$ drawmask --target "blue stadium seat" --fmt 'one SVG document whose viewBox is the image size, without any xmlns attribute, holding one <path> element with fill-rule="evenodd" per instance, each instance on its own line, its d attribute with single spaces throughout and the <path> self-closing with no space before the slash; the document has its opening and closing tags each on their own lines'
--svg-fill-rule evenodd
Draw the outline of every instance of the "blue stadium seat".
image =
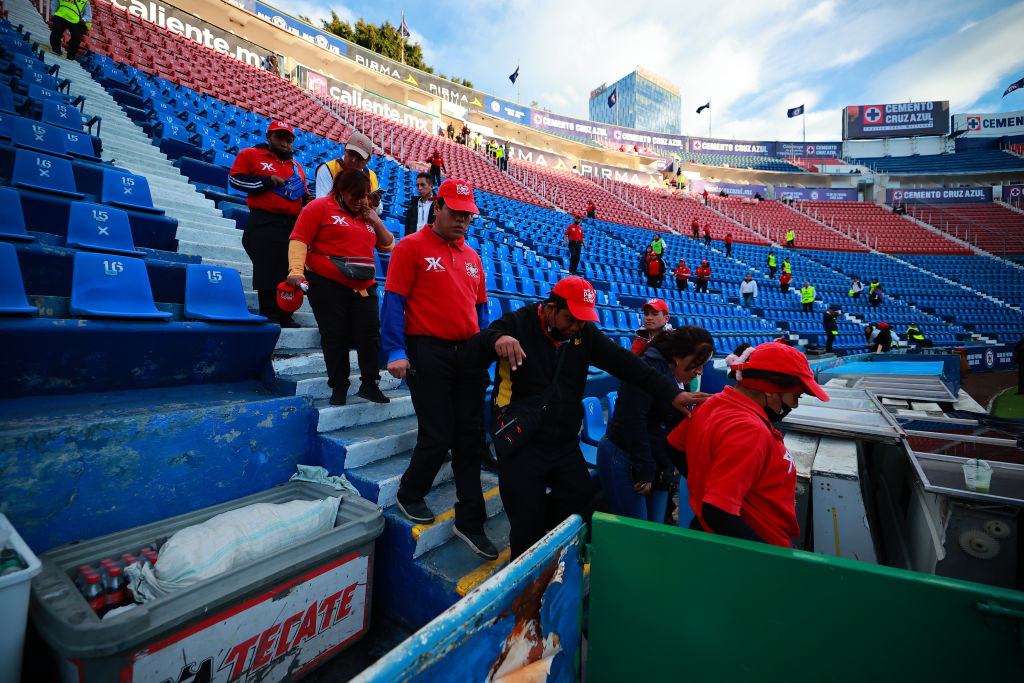
<svg viewBox="0 0 1024 683">
<path fill-rule="evenodd" d="M 64 130 L 64 139 L 65 151 L 73 157 L 100 162 L 100 158 L 96 153 L 93 143 L 93 139 L 91 135 L 83 133 Z"/>
<path fill-rule="evenodd" d="M 10 87 L 4 84 L 5 85 L 0 85 L 0 111 L 13 114 L 15 113 L 13 93 Z"/>
<path fill-rule="evenodd" d="M 140 259 L 100 253 L 76 252 L 74 258 L 70 311 L 73 316 L 91 316 L 129 318 L 162 319 L 170 318 L 172 313 L 156 310 L 145 263 Z"/>
<path fill-rule="evenodd" d="M 582 432 L 582 442 L 595 446 L 597 446 L 604 434 L 607 427 L 599 399 L 596 397 L 588 397 L 583 399 L 584 417 Z"/>
<path fill-rule="evenodd" d="M 15 115 L 4 112 L 0 112 L 0 139 L 11 140 L 12 134 L 13 122 L 17 117 Z"/>
<path fill-rule="evenodd" d="M 42 122 L 77 132 L 83 132 L 83 122 L 81 112 L 76 108 L 63 102 L 49 101 L 42 102 Z"/>
<path fill-rule="evenodd" d="M 26 226 L 22 210 L 20 197 L 16 191 L 10 188 L 0 187 L 0 205 L 5 208 L 0 212 L 0 239 L 10 240 L 9 239 L 30 241 L 36 239 L 27 233 Z"/>
<path fill-rule="evenodd" d="M 44 191 L 49 193 L 78 198 L 83 198 L 82 194 L 77 192 L 71 162 L 68 160 L 28 150 L 17 150 L 15 154 L 15 162 L 12 180 L 14 186 Z"/>
<path fill-rule="evenodd" d="M 126 212 L 118 208 L 85 202 L 72 202 L 70 207 L 66 242 L 66 246 L 105 252 L 130 255 L 141 255 L 135 248 L 129 219 Z"/>
<path fill-rule="evenodd" d="M 237 270 L 230 268 L 197 264 L 189 264 L 186 268 L 185 317 L 190 319 L 227 322 L 266 322 L 266 317 L 250 313 L 246 304 L 245 295 L 240 276 Z"/>
<path fill-rule="evenodd" d="M 608 415 L 609 421 L 614 413 L 615 405 L 617 398 L 617 392 L 609 392 L 606 397 L 609 405 L 609 413 Z"/>
<path fill-rule="evenodd" d="M 29 119 L 19 117 L 14 120 L 12 128 L 12 140 L 17 148 L 29 149 L 64 158 L 68 158 L 66 152 L 64 136 L 61 129 Z"/>
<path fill-rule="evenodd" d="M 120 170 L 108 169 L 103 172 L 103 178 L 101 199 L 103 203 L 157 213 L 163 213 L 163 211 L 154 207 L 147 179 L 143 176 L 134 175 Z"/>
<path fill-rule="evenodd" d="M 489 298 L 487 302 L 487 308 L 490 321 L 494 321 L 502 317 L 503 313 L 500 305 L 500 301 L 494 298 Z"/>
<path fill-rule="evenodd" d="M 14 246 L 10 243 L 0 242 L 0 314 L 32 314 L 37 312 L 37 308 L 29 304 L 27 300 L 16 251 Z"/>
</svg>

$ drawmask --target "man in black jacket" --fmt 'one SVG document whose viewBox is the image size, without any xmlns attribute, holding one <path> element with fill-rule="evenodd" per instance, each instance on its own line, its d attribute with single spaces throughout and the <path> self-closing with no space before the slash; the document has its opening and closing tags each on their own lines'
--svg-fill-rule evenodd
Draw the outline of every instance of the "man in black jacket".
<svg viewBox="0 0 1024 683">
<path fill-rule="evenodd" d="M 835 339 L 838 335 L 838 330 L 837 317 L 842 314 L 835 305 L 830 305 L 823 317 L 823 325 L 825 330 L 826 340 L 826 353 L 832 353 Z"/>
<path fill-rule="evenodd" d="M 424 171 L 416 176 L 416 185 L 417 195 L 410 197 L 405 220 L 405 235 L 413 234 L 425 225 L 434 223 L 434 203 L 432 199 L 434 192 L 434 186 L 432 176 Z"/>
<path fill-rule="evenodd" d="M 588 516 L 595 490 L 579 447 L 578 437 L 583 416 L 582 400 L 591 364 L 641 388 L 688 415 L 687 406 L 707 399 L 707 394 L 682 392 L 678 385 L 608 338 L 592 322 L 599 320 L 595 308 L 596 294 L 590 283 L 579 277 L 566 277 L 557 283 L 546 301 L 528 305 L 507 314 L 470 339 L 466 351 L 466 361 L 482 366 L 498 361 L 491 411 L 542 396 L 554 377 L 558 353 L 564 356 L 553 394 L 541 416 L 539 428 L 530 440 L 509 456 L 498 458 L 498 472 L 502 501 L 510 523 L 511 558 L 519 556 L 546 533 L 572 513 Z"/>
</svg>

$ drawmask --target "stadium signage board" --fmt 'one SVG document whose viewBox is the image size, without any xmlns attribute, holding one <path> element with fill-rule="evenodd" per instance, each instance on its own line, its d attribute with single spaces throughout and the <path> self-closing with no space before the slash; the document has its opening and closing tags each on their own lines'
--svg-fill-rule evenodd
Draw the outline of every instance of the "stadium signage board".
<svg viewBox="0 0 1024 683">
<path fill-rule="evenodd" d="M 747 197 L 752 198 L 757 194 L 764 198 L 768 197 L 767 187 L 764 185 L 747 185 L 727 183 L 712 182 L 699 179 L 693 179 L 690 184 L 690 192 L 699 194 L 706 190 L 711 195 L 717 195 L 723 190 L 730 196 Z"/>
<path fill-rule="evenodd" d="M 256 67 L 260 66 L 263 58 L 272 51 L 243 39 L 175 6 L 164 2 L 133 0 L 111 0 L 114 7 L 182 36 L 207 47 Z"/>
<path fill-rule="evenodd" d="M 958 114 L 953 115 L 953 130 L 965 136 L 976 137 L 997 137 L 1011 135 L 1024 135 L 1024 110 L 1000 113 Z"/>
<path fill-rule="evenodd" d="M 1002 201 L 1007 202 L 1020 203 L 1024 202 L 1024 185 L 1018 184 L 1013 185 L 1002 185 Z"/>
<path fill-rule="evenodd" d="M 713 154 L 735 156 L 748 156 L 771 157 L 776 156 L 776 143 L 765 141 L 744 141 L 713 139 L 694 138 L 690 137 L 688 151 L 695 153 Z"/>
<path fill-rule="evenodd" d="M 531 118 L 531 110 L 518 104 L 512 103 L 505 100 L 489 96 L 485 96 L 485 109 L 486 113 L 506 120 L 525 125 L 529 125 Z"/>
<path fill-rule="evenodd" d="M 842 142 L 776 142 L 776 156 L 784 158 L 842 158 Z"/>
<path fill-rule="evenodd" d="M 925 101 L 869 105 L 848 105 L 843 112 L 843 140 L 938 135 L 945 135 L 949 133 L 949 101 Z"/>
<path fill-rule="evenodd" d="M 342 102 L 352 107 L 359 108 L 401 124 L 429 133 L 436 133 L 440 128 L 440 120 L 425 113 L 317 72 L 299 64 L 297 70 L 300 84 L 311 92 Z"/>
<path fill-rule="evenodd" d="M 248 11 L 273 24 L 295 36 L 339 56 L 346 56 L 346 43 L 338 37 L 328 32 L 313 27 L 264 3 L 251 0 L 228 0 L 232 4 Z"/>
<path fill-rule="evenodd" d="M 509 142 L 509 159 L 532 163 L 559 170 L 572 172 L 574 161 L 569 157 L 552 152 L 545 151 L 535 147 Z"/>
<path fill-rule="evenodd" d="M 774 186 L 774 195 L 776 199 L 789 199 L 811 201 L 858 201 L 858 191 L 854 188 L 801 188 Z"/>
<path fill-rule="evenodd" d="M 580 159 L 578 167 L 581 175 L 650 187 L 660 187 L 664 185 L 660 175 L 638 170 L 606 165 Z"/>
<path fill-rule="evenodd" d="M 635 145 L 646 148 L 658 147 L 683 152 L 687 147 L 687 136 L 663 134 L 613 126 L 597 122 L 562 116 L 545 111 L 535 109 L 526 123 L 536 129 L 556 132 L 607 143 L 630 150 Z"/>
<path fill-rule="evenodd" d="M 992 187 L 937 188 L 931 189 L 886 189 L 886 202 L 888 203 L 983 203 L 991 202 L 993 198 Z"/>
</svg>

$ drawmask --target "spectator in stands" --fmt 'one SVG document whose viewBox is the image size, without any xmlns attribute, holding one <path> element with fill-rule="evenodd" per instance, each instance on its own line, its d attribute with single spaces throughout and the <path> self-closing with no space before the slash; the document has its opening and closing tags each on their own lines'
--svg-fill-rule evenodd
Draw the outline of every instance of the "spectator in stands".
<svg viewBox="0 0 1024 683">
<path fill-rule="evenodd" d="M 269 53 L 263 61 L 263 68 L 268 71 L 276 75 L 280 75 L 280 70 L 278 58 L 275 53 Z"/>
<path fill-rule="evenodd" d="M 565 231 L 563 240 L 569 251 L 570 256 L 569 267 L 569 271 L 571 275 L 576 275 L 580 260 L 581 250 L 586 248 L 584 240 L 584 232 L 580 224 L 580 216 L 573 215 L 573 221 Z"/>
<path fill-rule="evenodd" d="M 795 230 L 791 228 L 787 231 L 786 236 L 786 246 L 789 248 L 795 248 Z"/>
<path fill-rule="evenodd" d="M 841 315 L 841 311 L 834 305 L 830 305 L 823 316 L 823 323 L 826 339 L 826 353 L 832 353 L 834 342 L 839 333 L 838 328 L 837 318 Z"/>
<path fill-rule="evenodd" d="M 869 294 L 882 285 L 879 282 L 877 277 L 874 277 L 869 284 Z"/>
<path fill-rule="evenodd" d="M 426 225 L 434 222 L 435 213 L 432 199 L 434 188 L 432 177 L 424 172 L 419 172 L 416 178 L 416 186 L 417 194 L 410 197 L 407 207 L 405 222 L 405 235 L 411 235 Z"/>
<path fill-rule="evenodd" d="M 479 255 L 463 241 L 474 215 L 479 214 L 470 184 L 450 178 L 438 188 L 433 225 L 399 241 L 390 258 L 382 312 L 382 336 L 389 374 L 408 383 L 418 423 L 417 443 L 397 493 L 398 510 L 416 524 L 433 524 L 435 515 L 423 501 L 450 450 L 457 494 L 454 533 L 478 555 L 492 561 L 499 554 L 484 532 L 486 515 L 479 470 L 486 450 L 484 412 L 487 374 L 482 368 L 467 364 L 460 355 L 468 339 L 488 324 L 486 281 Z"/>
<path fill-rule="evenodd" d="M 1013 360 L 1018 365 L 1017 374 L 1018 386 L 1017 395 L 1024 395 L 1024 337 L 1022 337 L 1015 346 L 1013 354 Z"/>
<path fill-rule="evenodd" d="M 777 269 L 776 257 L 773 250 L 770 250 L 768 254 L 767 260 L 767 264 L 769 271 L 769 277 L 774 280 L 775 273 Z"/>
<path fill-rule="evenodd" d="M 932 341 L 926 338 L 916 323 L 910 323 L 906 332 L 907 342 L 919 348 L 930 348 L 934 346 Z"/>
<path fill-rule="evenodd" d="M 888 323 L 882 322 L 874 325 L 868 325 L 865 329 L 865 334 L 868 341 L 868 347 L 870 352 L 881 353 L 887 352 L 892 348 L 893 341 L 890 327 Z"/>
<path fill-rule="evenodd" d="M 796 472 L 780 432 L 773 426 L 798 405 L 800 395 L 806 393 L 827 402 L 828 396 L 816 382 L 804 354 L 791 346 L 769 341 L 754 348 L 740 348 L 726 359 L 738 386 L 728 387 L 694 410 L 691 419 L 683 420 L 669 435 L 667 441 L 683 458 L 676 457 L 677 466 L 685 473 L 691 507 L 696 516 L 691 528 L 743 539 L 763 542 L 788 548 L 800 532 L 795 509 Z"/>
<path fill-rule="evenodd" d="M 707 206 L 707 203 L 709 198 L 709 194 L 706 188 L 705 188 L 700 195 L 702 199 L 703 205 Z"/>
<path fill-rule="evenodd" d="M 673 274 L 676 280 L 678 289 L 681 291 L 688 291 L 688 280 L 691 274 L 690 270 L 686 264 L 684 258 L 680 258 L 677 267 L 674 269 Z"/>
<path fill-rule="evenodd" d="M 449 140 L 454 140 L 455 136 L 455 131 L 453 123 L 449 122 L 446 131 L 447 136 Z"/>
<path fill-rule="evenodd" d="M 505 158 L 505 146 L 502 144 L 495 143 L 494 150 L 494 154 L 495 162 L 499 170 L 503 172 L 507 170 L 507 161 Z"/>
<path fill-rule="evenodd" d="M 594 220 L 596 219 L 596 206 L 592 200 L 588 200 L 586 208 L 586 215 L 589 219 Z"/>
<path fill-rule="evenodd" d="M 725 249 L 727 256 L 731 257 L 733 240 L 731 232 L 726 234 L 724 242 Z"/>
<path fill-rule="evenodd" d="M 429 165 L 429 172 L 432 178 L 435 186 L 440 186 L 441 182 L 441 177 L 442 171 L 447 175 L 447 169 L 438 149 L 435 149 L 430 157 L 426 161 Z"/>
<path fill-rule="evenodd" d="M 739 286 L 739 290 L 741 295 L 744 308 L 750 308 L 753 299 L 757 297 L 757 282 L 753 280 L 752 275 L 749 271 Z"/>
<path fill-rule="evenodd" d="M 692 239 L 699 239 L 700 225 L 696 217 L 692 219 L 691 226 Z"/>
<path fill-rule="evenodd" d="M 329 384 L 332 390 L 330 405 L 345 405 L 349 384 L 349 349 L 354 347 L 357 353 L 361 382 L 357 396 L 376 403 L 388 403 L 389 399 L 381 392 L 378 360 L 380 322 L 373 250 L 390 253 L 395 244 L 395 239 L 369 204 L 369 178 L 359 169 L 349 169 L 335 178 L 335 190 L 330 196 L 313 200 L 301 212 L 290 237 L 288 252 L 288 284 L 298 288 L 305 279 L 309 284 L 308 297 L 318 324 Z"/>
<path fill-rule="evenodd" d="M 874 280 L 871 285 L 868 301 L 872 307 L 879 307 L 884 300 L 884 294 L 882 286 Z"/>
<path fill-rule="evenodd" d="M 460 133 L 460 143 L 464 145 L 469 145 L 469 139 L 470 131 L 466 123 L 467 122 L 463 122 Z"/>
<path fill-rule="evenodd" d="M 662 286 L 667 268 L 663 258 L 658 254 L 652 253 L 652 257 L 648 260 L 647 279 L 647 287 L 659 288 Z"/>
<path fill-rule="evenodd" d="M 279 308 L 277 301 L 277 288 L 288 276 L 289 237 L 304 202 L 311 199 L 307 191 L 305 171 L 299 163 L 292 159 L 294 132 L 290 125 L 281 121 L 274 121 L 268 127 L 265 142 L 239 152 L 229 172 L 229 181 L 232 187 L 246 193 L 246 203 L 250 211 L 242 238 L 242 244 L 253 265 L 252 286 L 257 291 L 260 314 L 283 327 L 298 327 L 290 313 Z"/>
<path fill-rule="evenodd" d="M 497 457 L 501 497 L 510 525 L 511 560 L 516 558 L 568 515 L 576 513 L 588 518 L 594 507 L 595 489 L 578 444 L 583 414 L 581 403 L 589 366 L 592 365 L 638 387 L 687 415 L 687 406 L 707 400 L 708 394 L 682 392 L 677 384 L 616 343 L 597 328 L 596 292 L 583 278 L 567 277 L 557 283 L 546 300 L 506 314 L 468 342 L 466 357 L 480 368 L 498 360 L 492 403 L 492 433 L 502 420 L 529 414 L 538 416 L 536 431 L 514 447 L 514 452 Z M 546 392 L 550 397 L 543 412 L 537 410 Z"/>
<path fill-rule="evenodd" d="M 859 299 L 860 294 L 864 290 L 864 286 L 857 276 L 853 276 L 854 282 L 853 282 L 849 291 L 849 296 L 855 299 Z"/>
<path fill-rule="evenodd" d="M 599 476 L 612 513 L 663 524 L 671 489 L 676 485 L 673 464 L 667 450 L 666 437 L 682 419 L 682 415 L 666 402 L 658 400 L 634 384 L 624 381 L 619 385 L 617 402 L 605 435 L 598 446 L 597 461 Z M 658 337 L 639 353 L 643 361 L 658 373 L 682 387 L 699 375 L 714 352 L 713 340 L 706 329 L 695 326 L 686 326 Z"/>
<path fill-rule="evenodd" d="M 703 230 L 704 242 L 705 247 L 710 246 L 712 239 L 709 223 L 706 223 Z"/>
<path fill-rule="evenodd" d="M 372 155 L 373 145 L 369 138 L 364 134 L 354 131 L 347 140 L 343 156 L 320 164 L 317 168 L 315 176 L 316 187 L 315 192 L 317 198 L 326 197 L 332 193 L 335 177 L 345 170 L 353 169 L 364 170 L 370 179 L 371 191 L 371 207 L 376 208 L 382 195 L 375 172 L 366 166 Z"/>
<path fill-rule="evenodd" d="M 646 302 L 642 308 L 643 326 L 635 331 L 636 336 L 630 350 L 637 355 L 642 355 L 649 344 L 662 335 L 674 330 L 669 322 L 670 313 L 667 303 L 661 299 L 653 298 Z"/>
<path fill-rule="evenodd" d="M 675 176 L 670 177 L 672 178 L 666 180 L 667 184 L 669 185 L 672 190 L 676 189 L 677 185 L 677 181 Z"/>
<path fill-rule="evenodd" d="M 792 266 L 789 257 L 785 257 L 782 266 L 783 273 L 792 275 Z"/>
<path fill-rule="evenodd" d="M 506 140 L 502 143 L 501 150 L 501 169 L 504 173 L 508 171 L 508 159 L 510 151 L 510 142 Z"/>
<path fill-rule="evenodd" d="M 67 56 L 70 60 L 76 58 L 82 40 L 86 32 L 91 30 L 92 10 L 90 0 L 50 0 L 50 9 L 53 13 L 50 22 L 51 31 L 49 39 L 50 47 L 57 56 L 63 56 L 62 43 L 65 30 L 70 36 L 67 47 Z"/>
<path fill-rule="evenodd" d="M 719 195 L 719 196 L 723 198 L 727 198 L 729 195 L 725 190 L 724 188 L 720 190 Z"/>
<path fill-rule="evenodd" d="M 648 278 L 648 269 L 650 260 L 654 257 L 651 246 L 647 246 L 645 251 L 640 260 L 639 266 L 639 270 L 643 278 Z"/>
<path fill-rule="evenodd" d="M 660 234 L 656 234 L 652 240 L 651 245 L 652 250 L 654 254 L 660 257 L 664 255 L 665 249 L 665 242 Z"/>
<path fill-rule="evenodd" d="M 784 273 L 779 277 L 780 293 L 785 294 L 789 294 L 789 287 L 793 279 L 792 273 Z"/>
<path fill-rule="evenodd" d="M 695 292 L 702 292 L 707 293 L 709 280 L 712 272 L 707 259 L 704 259 L 696 270 L 695 276 L 696 274 Z"/>
<path fill-rule="evenodd" d="M 803 308 L 803 312 L 813 312 L 813 302 L 814 304 L 816 294 L 815 289 L 808 281 L 805 281 L 801 290 L 801 301 Z"/>
</svg>

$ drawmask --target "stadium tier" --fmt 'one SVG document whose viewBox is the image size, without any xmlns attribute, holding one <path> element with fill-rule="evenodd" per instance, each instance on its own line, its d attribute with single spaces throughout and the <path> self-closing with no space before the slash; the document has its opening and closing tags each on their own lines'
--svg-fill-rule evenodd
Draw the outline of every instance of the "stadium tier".
<svg viewBox="0 0 1024 683">
<path fill-rule="evenodd" d="M 990 253 L 999 255 L 1010 254 L 1024 254 L 1024 214 L 1003 205 L 993 204 L 943 205 L 912 204 L 907 209 L 914 218 L 931 225 L 957 238 L 968 242 Z"/>
<path fill-rule="evenodd" d="M 793 173 L 802 173 L 806 172 L 805 168 L 783 159 L 769 157 L 728 155 L 688 152 L 684 152 L 683 157 L 688 163 L 701 165 L 743 169 L 747 169 Z"/>
<path fill-rule="evenodd" d="M 960 174 L 1024 170 L 1024 160 L 1017 156 L 998 150 L 965 150 L 951 154 L 898 157 L 878 157 L 850 158 L 850 163 L 866 166 L 877 172 L 900 175 L 923 174 Z"/>
<path fill-rule="evenodd" d="M 869 251 L 864 245 L 816 220 L 801 214 L 788 206 L 773 200 L 755 202 L 738 198 L 726 198 L 710 197 L 708 201 L 713 208 L 748 227 L 763 233 L 779 244 L 784 244 L 786 235 L 789 230 L 794 230 L 796 234 L 795 244 L 801 249 L 817 249 L 843 251 Z"/>
<path fill-rule="evenodd" d="M 864 202 L 824 201 L 801 201 L 793 205 L 797 210 L 883 253 L 894 253 L 907 252 L 941 254 L 971 254 L 969 249 L 945 237 L 937 231 L 924 227 L 913 221 L 893 213 L 876 204 Z"/>
</svg>

